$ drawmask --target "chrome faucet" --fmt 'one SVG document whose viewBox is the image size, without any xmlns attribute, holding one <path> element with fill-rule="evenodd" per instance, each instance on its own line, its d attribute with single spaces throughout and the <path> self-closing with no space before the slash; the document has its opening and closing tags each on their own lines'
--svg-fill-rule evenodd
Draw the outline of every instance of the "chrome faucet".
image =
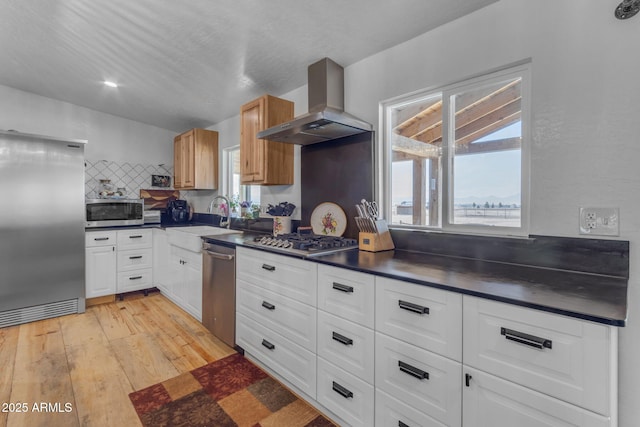
<svg viewBox="0 0 640 427">
<path fill-rule="evenodd" d="M 223 199 L 225 203 L 226 207 L 226 222 L 221 219 L 220 224 L 219 223 L 220 227 L 225 227 L 229 229 L 230 229 L 231 220 L 230 219 L 230 203 L 229 199 L 224 196 L 219 195 L 214 197 L 210 204 L 209 209 L 209 213 L 213 213 L 214 202 L 218 199 Z"/>
</svg>

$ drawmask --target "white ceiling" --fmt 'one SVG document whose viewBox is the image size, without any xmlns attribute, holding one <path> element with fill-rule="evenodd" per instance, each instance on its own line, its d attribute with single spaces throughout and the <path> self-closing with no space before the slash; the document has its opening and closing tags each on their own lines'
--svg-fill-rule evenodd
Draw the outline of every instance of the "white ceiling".
<svg viewBox="0 0 640 427">
<path fill-rule="evenodd" d="M 498 0 L 139 0 L 0 0 L 2 11 L 0 15 L 0 84 L 178 132 L 195 127 L 207 127 L 238 114 L 242 104 L 265 93 L 280 95 L 307 83 L 307 65 L 327 56 L 345 67 L 375 53 L 400 43 Z M 113 80 L 121 86 L 111 90 L 102 84 L 102 80 Z"/>
</svg>

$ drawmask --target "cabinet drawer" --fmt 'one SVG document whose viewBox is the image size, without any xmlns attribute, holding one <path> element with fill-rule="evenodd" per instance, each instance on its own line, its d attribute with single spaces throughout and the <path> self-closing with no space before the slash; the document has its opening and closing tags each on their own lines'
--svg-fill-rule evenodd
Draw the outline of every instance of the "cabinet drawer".
<svg viewBox="0 0 640 427">
<path fill-rule="evenodd" d="M 116 245 L 117 239 L 117 235 L 116 231 L 92 231 L 85 233 L 85 247 L 109 246 Z"/>
<path fill-rule="evenodd" d="M 465 367 L 464 373 L 470 375 L 469 386 L 463 386 L 463 415 L 466 427 L 504 426 L 559 427 L 614 427 L 610 419 L 532 390 L 501 379 L 486 373 Z"/>
<path fill-rule="evenodd" d="M 236 280 L 237 306 L 239 311 L 261 324 L 274 330 L 293 342 L 313 352 L 316 352 L 316 309 L 307 305 L 251 284 L 241 280 Z"/>
<path fill-rule="evenodd" d="M 310 262 L 257 250 L 253 250 L 239 247 L 237 251 L 237 258 L 236 269 L 238 278 L 315 307 L 317 299 L 317 264 Z"/>
<path fill-rule="evenodd" d="M 277 333 L 259 324 L 241 313 L 236 313 L 236 341 L 238 345 L 261 361 L 314 400 L 316 396 L 316 355 L 288 340 Z"/>
<path fill-rule="evenodd" d="M 615 353 L 617 345 L 617 330 L 612 327 L 503 303 L 473 297 L 464 296 L 464 364 L 471 366 L 604 415 L 610 415 L 612 394 L 616 392 Z"/>
<path fill-rule="evenodd" d="M 375 425 L 380 426 L 388 426 L 429 427 L 447 427 L 447 426 L 412 407 L 400 401 L 384 392 L 376 388 L 375 397 Z"/>
<path fill-rule="evenodd" d="M 373 385 L 374 375 L 374 360 L 372 356 L 374 352 L 374 334 L 373 330 L 322 311 L 318 309 L 318 355 L 369 383 Z"/>
<path fill-rule="evenodd" d="M 373 386 L 318 357 L 318 380 L 317 401 L 333 412 L 352 426 L 358 426 L 369 427 L 373 425 L 374 413 L 374 390 Z"/>
<path fill-rule="evenodd" d="M 318 265 L 318 308 L 365 326 L 370 328 L 374 328 L 374 316 L 375 280 L 373 275 L 353 271 L 324 265 Z"/>
<path fill-rule="evenodd" d="M 152 256 L 152 248 L 147 248 L 145 249 L 136 249 L 124 251 L 118 251 L 117 256 L 117 268 L 119 272 L 134 270 L 139 269 L 152 268 L 153 263 Z"/>
<path fill-rule="evenodd" d="M 461 426 L 461 378 L 462 364 L 376 332 L 376 348 L 375 352 L 376 374 L 375 382 L 377 387 L 413 407 L 425 413 L 431 417 L 448 426 Z"/>
<path fill-rule="evenodd" d="M 412 344 L 461 362 L 462 352 L 462 299 L 460 294 L 424 286 L 380 277 L 376 277 L 376 330 Z"/>
<path fill-rule="evenodd" d="M 120 293 L 149 288 L 153 287 L 152 280 L 152 268 L 144 269 L 121 272 L 118 273 L 117 286 L 117 293 Z"/>
<path fill-rule="evenodd" d="M 117 244 L 119 250 L 124 250 L 138 248 L 150 248 L 152 245 L 152 229 L 134 229 L 132 230 L 117 230 Z"/>
</svg>

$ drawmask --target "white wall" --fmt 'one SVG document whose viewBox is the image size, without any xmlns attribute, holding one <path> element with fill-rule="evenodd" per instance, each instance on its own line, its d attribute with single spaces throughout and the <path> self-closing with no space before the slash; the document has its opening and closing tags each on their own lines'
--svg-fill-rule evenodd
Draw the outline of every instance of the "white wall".
<svg viewBox="0 0 640 427">
<path fill-rule="evenodd" d="M 88 140 L 85 150 L 85 159 L 152 164 L 164 164 L 171 165 L 173 161 L 173 140 L 175 132 L 106 114 L 72 104 L 48 98 L 0 85 L 0 129 L 6 130 L 13 129 L 21 132 L 67 138 Z"/>
<path fill-rule="evenodd" d="M 640 392 L 640 292 L 639 286 L 640 265 L 636 251 L 640 241 L 640 154 L 638 108 L 640 57 L 634 47 L 640 27 L 640 16 L 624 21 L 615 19 L 613 12 L 619 1 L 583 0 L 502 0 L 468 16 L 354 64 L 345 70 L 346 110 L 377 125 L 379 102 L 405 93 L 453 82 L 488 70 L 528 58 L 532 58 L 532 95 L 531 234 L 566 236 L 578 236 L 578 214 L 580 206 L 620 207 L 620 239 L 629 240 L 631 247 L 628 326 L 620 329 L 620 382 L 619 391 L 620 427 L 635 427 L 640 419 L 640 406 L 636 403 Z"/>
</svg>

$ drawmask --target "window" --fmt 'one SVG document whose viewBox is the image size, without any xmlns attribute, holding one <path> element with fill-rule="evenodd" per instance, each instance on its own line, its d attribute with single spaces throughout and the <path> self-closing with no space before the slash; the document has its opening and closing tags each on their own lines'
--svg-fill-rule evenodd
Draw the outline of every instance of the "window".
<svg viewBox="0 0 640 427">
<path fill-rule="evenodd" d="M 229 197 L 237 196 L 239 201 L 250 201 L 254 204 L 260 205 L 260 186 L 252 185 L 242 185 L 240 179 L 240 148 L 238 145 L 233 147 L 224 149 L 225 163 L 225 168 L 224 172 L 225 180 L 223 187 L 225 190 L 225 194 Z"/>
<path fill-rule="evenodd" d="M 525 64 L 437 89 L 399 98 L 383 104 L 383 140 L 384 176 L 382 185 L 387 217 L 392 226 L 410 228 L 430 228 L 450 231 L 526 235 L 528 224 L 528 147 L 527 142 L 529 90 L 529 65 Z"/>
</svg>

